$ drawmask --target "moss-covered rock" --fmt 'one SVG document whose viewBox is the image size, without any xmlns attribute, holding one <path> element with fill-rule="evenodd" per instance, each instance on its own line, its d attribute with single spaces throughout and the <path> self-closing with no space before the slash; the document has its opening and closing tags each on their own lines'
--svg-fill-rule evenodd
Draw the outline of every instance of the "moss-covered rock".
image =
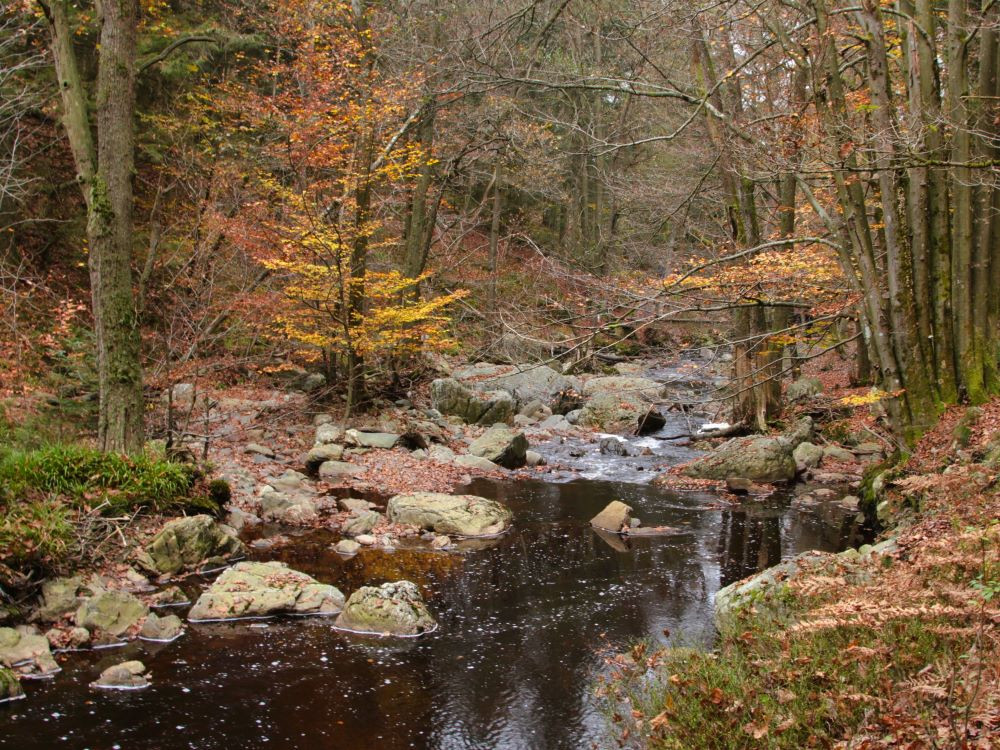
<svg viewBox="0 0 1000 750">
<path fill-rule="evenodd" d="M 208 563 L 222 563 L 245 552 L 243 544 L 230 529 L 206 515 L 198 515 L 169 521 L 136 556 L 137 562 L 148 571 L 158 574 L 174 574 L 186 570 L 194 570 Z"/>
<path fill-rule="evenodd" d="M 404 636 L 415 636 L 434 630 L 438 625 L 428 610 L 416 585 L 408 581 L 397 581 L 374 587 L 362 587 L 351 595 L 336 622 L 338 627 L 348 630 L 365 633 Z"/>
<path fill-rule="evenodd" d="M 387 506 L 387 513 L 390 520 L 397 523 L 410 524 L 439 533 L 470 537 L 495 535 L 504 531 L 510 526 L 512 518 L 511 511 L 499 502 L 472 495 L 455 495 L 421 492 L 398 495 L 390 499 Z"/>
<path fill-rule="evenodd" d="M 241 562 L 223 572 L 199 598 L 188 614 L 190 621 L 224 620 L 248 617 L 264 617 L 282 613 L 305 614 L 337 614 L 344 605 L 344 595 L 333 586 L 320 583 L 308 575 L 288 568 L 283 562 Z"/>
<path fill-rule="evenodd" d="M 86 628 L 91 631 L 98 630 L 107 635 L 120 636 L 148 615 L 149 609 L 144 603 L 131 594 L 123 591 L 101 591 L 81 604 L 77 610 L 75 618 L 77 626 Z"/>
</svg>

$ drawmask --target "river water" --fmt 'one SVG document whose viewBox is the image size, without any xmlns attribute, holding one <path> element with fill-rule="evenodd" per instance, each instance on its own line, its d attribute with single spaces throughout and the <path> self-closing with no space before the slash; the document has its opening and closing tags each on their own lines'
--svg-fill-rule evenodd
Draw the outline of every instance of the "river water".
<svg viewBox="0 0 1000 750">
<path fill-rule="evenodd" d="M 349 593 L 362 584 L 406 578 L 420 584 L 441 626 L 435 633 L 410 641 L 366 639 L 335 632 L 324 617 L 195 625 L 175 644 L 132 643 L 120 649 L 70 655 L 54 680 L 26 683 L 27 699 L 0 706 L 0 748 L 155 749 L 313 748 L 320 750 L 395 748 L 549 750 L 607 747 L 601 708 L 591 696 L 604 651 L 621 650 L 640 637 L 682 644 L 709 644 L 713 637 L 712 596 L 722 586 L 806 549 L 839 550 L 852 541 L 852 521 L 842 515 L 789 509 L 787 496 L 734 508 L 705 493 L 673 493 L 633 481 L 590 479 L 567 481 L 477 481 L 465 490 L 506 502 L 516 514 L 513 531 L 497 539 L 463 542 L 458 551 L 436 552 L 424 546 L 390 552 L 366 550 L 346 561 L 329 550 L 332 535 L 314 532 L 296 538 L 287 547 L 254 553 L 257 558 L 277 558 Z M 628 502 L 645 524 L 674 526 L 672 534 L 625 541 L 593 532 L 587 521 L 613 498 Z M 152 670 L 153 686 L 143 691 L 122 693 L 94 692 L 86 687 L 102 668 L 127 658 L 139 658 Z M 193 596 L 207 582 L 195 579 L 188 582 Z"/>
</svg>

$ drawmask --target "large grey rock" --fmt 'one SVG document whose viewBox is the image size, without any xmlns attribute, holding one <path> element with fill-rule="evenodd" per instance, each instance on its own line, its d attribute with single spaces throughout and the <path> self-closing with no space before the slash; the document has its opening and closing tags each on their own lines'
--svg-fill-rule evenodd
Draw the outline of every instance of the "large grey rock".
<svg viewBox="0 0 1000 750">
<path fill-rule="evenodd" d="M 336 544 L 335 549 L 336 552 L 343 555 L 352 555 L 357 553 L 361 546 L 358 542 L 352 539 L 342 539 Z"/>
<path fill-rule="evenodd" d="M 527 404 L 534 400 L 550 407 L 560 392 L 579 387 L 577 378 L 566 376 L 545 365 L 503 365 L 479 363 L 456 369 L 453 374 L 455 378 L 472 388 L 483 392 L 501 390 L 510 393 L 518 404 Z"/>
<path fill-rule="evenodd" d="M 435 379 L 431 385 L 431 395 L 433 407 L 444 415 L 458 416 L 465 422 L 471 424 L 492 424 L 498 422 L 505 422 L 511 419 L 516 409 L 516 402 L 509 392 L 501 390 L 482 392 L 473 389 L 453 378 Z"/>
<path fill-rule="evenodd" d="M 48 639 L 43 635 L 21 628 L 1 627 L 0 632 L 0 665 L 7 667 L 12 667 L 17 665 L 30 664 L 33 670 L 42 674 L 48 674 L 60 670 L 52 656 Z"/>
<path fill-rule="evenodd" d="M 77 610 L 75 617 L 76 625 L 92 631 L 98 630 L 110 636 L 120 636 L 150 613 L 148 607 L 133 595 L 126 592 L 109 590 L 100 592 L 83 602 Z"/>
<path fill-rule="evenodd" d="M 634 398 L 647 403 L 654 403 L 663 396 L 664 386 L 656 381 L 646 378 L 621 375 L 591 378 L 583 384 L 582 391 L 583 395 L 588 398 L 606 394 L 626 398 Z"/>
<path fill-rule="evenodd" d="M 353 429 L 348 429 L 345 434 L 345 441 L 349 444 L 361 447 L 383 449 L 391 449 L 399 442 L 400 438 L 399 434 L 384 432 L 366 432 Z"/>
<path fill-rule="evenodd" d="M 823 458 L 824 452 L 823 448 L 812 443 L 808 442 L 802 442 L 793 450 L 793 458 L 799 471 L 818 466 Z"/>
<path fill-rule="evenodd" d="M 387 514 L 392 522 L 414 525 L 443 534 L 463 536 L 487 536 L 502 532 L 510 526 L 512 515 L 507 507 L 495 501 L 472 495 L 453 495 L 421 492 L 394 496 L 388 503 Z"/>
<path fill-rule="evenodd" d="M 268 478 L 268 485 L 278 492 L 300 492 L 305 490 L 308 478 L 305 474 L 291 469 L 286 469 L 278 478 Z"/>
<path fill-rule="evenodd" d="M 383 584 L 377 587 L 365 586 L 352 593 L 336 622 L 337 627 L 356 632 L 387 635 L 408 636 L 419 635 L 436 629 L 437 624 L 427 608 L 416 585 L 408 581 L 398 581 Z"/>
<path fill-rule="evenodd" d="M 221 620 L 249 617 L 262 617 L 282 613 L 309 614 L 334 614 L 340 611 L 344 603 L 343 594 L 333 586 L 322 584 L 306 574 L 288 568 L 283 562 L 241 562 L 223 572 L 199 598 L 188 614 L 190 621 Z"/>
<path fill-rule="evenodd" d="M 201 567 L 207 563 L 222 562 L 245 552 L 244 546 L 230 528 L 218 523 L 208 515 L 198 515 L 169 521 L 136 556 L 137 562 L 148 571 L 158 574 L 172 574 Z"/>
<path fill-rule="evenodd" d="M 575 419 L 577 424 L 606 431 L 637 428 L 640 421 L 649 411 L 650 404 L 635 394 L 598 393 L 588 399 Z"/>
<path fill-rule="evenodd" d="M 689 464 L 683 471 L 685 475 L 698 478 L 724 480 L 733 476 L 745 478 L 755 482 L 773 482 L 790 481 L 796 476 L 797 468 L 790 448 L 778 438 L 764 437 L 742 437 L 733 439 L 720 446 L 713 452 Z"/>
<path fill-rule="evenodd" d="M 683 471 L 684 475 L 700 478 L 722 480 L 732 477 L 741 477 L 756 482 L 777 482 L 790 481 L 796 477 L 797 468 L 793 453 L 794 449 L 807 440 L 812 435 L 812 420 L 806 416 L 781 435 L 776 437 L 762 436 L 751 436 L 734 438 L 721 445 L 711 453 L 692 462 Z"/>
<path fill-rule="evenodd" d="M 852 462 L 856 460 L 856 457 L 852 451 L 837 445 L 828 445 L 823 450 L 823 457 L 839 462 Z"/>
<path fill-rule="evenodd" d="M 110 666 L 102 672 L 98 679 L 90 684 L 91 688 L 126 690 L 135 690 L 142 689 L 150 685 L 149 677 L 146 673 L 146 667 L 141 661 L 133 660 Z"/>
<path fill-rule="evenodd" d="M 525 465 L 525 454 L 528 448 L 528 442 L 523 433 L 503 426 L 494 425 L 470 445 L 469 450 L 470 455 L 482 457 L 496 464 L 509 469 L 519 468 Z"/>
<path fill-rule="evenodd" d="M 629 528 L 631 524 L 631 507 L 619 501 L 615 500 L 610 503 L 596 516 L 591 521 L 591 525 L 596 528 L 617 533 Z"/>
<path fill-rule="evenodd" d="M 824 390 L 821 382 L 818 378 L 804 376 L 796 380 L 789 384 L 786 390 L 786 398 L 792 402 L 802 401 L 817 396 Z"/>
</svg>

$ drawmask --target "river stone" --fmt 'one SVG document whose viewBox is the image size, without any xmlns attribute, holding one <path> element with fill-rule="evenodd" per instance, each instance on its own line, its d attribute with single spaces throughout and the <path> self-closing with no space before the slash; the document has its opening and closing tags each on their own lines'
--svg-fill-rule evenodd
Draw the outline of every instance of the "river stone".
<svg viewBox="0 0 1000 750">
<path fill-rule="evenodd" d="M 249 527 L 255 526 L 261 523 L 261 519 L 256 515 L 235 507 L 231 507 L 226 517 L 226 524 L 238 533 Z"/>
<path fill-rule="evenodd" d="M 168 615 L 160 616 L 155 613 L 150 613 L 143 625 L 138 637 L 143 640 L 168 642 L 177 639 L 183 632 L 183 625 L 179 617 L 175 615 Z"/>
<path fill-rule="evenodd" d="M 183 590 L 176 586 L 170 586 L 151 596 L 150 606 L 154 608 L 182 606 L 190 603 L 187 595 Z"/>
<path fill-rule="evenodd" d="M 544 365 L 502 365 L 486 363 L 478 363 L 455 369 L 453 376 L 467 386 L 479 391 L 507 391 L 518 404 L 528 404 L 534 400 L 551 407 L 561 392 L 577 388 L 579 384 L 576 378 L 563 375 L 552 368 Z"/>
<path fill-rule="evenodd" d="M 352 555 L 357 553 L 362 546 L 356 541 L 352 539 L 342 539 L 336 544 L 335 549 L 336 552 L 343 555 Z"/>
<path fill-rule="evenodd" d="M 791 402 L 801 401 L 812 398 L 820 394 L 823 390 L 823 386 L 820 380 L 814 377 L 802 377 L 789 384 L 786 390 L 786 398 Z"/>
<path fill-rule="evenodd" d="M 328 444 L 337 443 L 343 438 L 344 432 L 342 428 L 330 422 L 325 422 L 318 425 L 315 431 L 314 444 Z"/>
<path fill-rule="evenodd" d="M 38 619 L 47 622 L 58 620 L 65 615 L 75 611 L 80 603 L 79 592 L 85 588 L 83 580 L 80 576 L 50 579 L 43 582 L 39 606 L 36 615 Z"/>
<path fill-rule="evenodd" d="M 472 495 L 451 495 L 440 493 L 421 492 L 398 495 L 389 500 L 387 511 L 389 519 L 395 523 L 408 524 L 443 534 L 463 536 L 487 536 L 502 532 L 510 526 L 512 515 L 507 507 L 495 501 Z"/>
<path fill-rule="evenodd" d="M 229 528 L 218 523 L 208 515 L 198 515 L 169 521 L 136 556 L 137 562 L 148 571 L 158 574 L 175 574 L 183 570 L 201 567 L 208 561 L 224 560 L 243 553 L 245 549 L 242 543 Z"/>
<path fill-rule="evenodd" d="M 823 457 L 838 462 L 854 462 L 856 458 L 853 452 L 840 446 L 834 445 L 828 445 L 823 450 Z"/>
<path fill-rule="evenodd" d="M 366 546 L 372 546 L 376 544 L 378 540 L 376 537 L 370 534 L 364 534 L 356 537 L 355 540 L 358 544 Z"/>
<path fill-rule="evenodd" d="M 327 461 L 338 461 L 343 457 L 344 449 L 342 445 L 330 443 L 330 444 L 315 444 L 306 455 L 305 464 L 307 471 L 311 473 L 317 472 L 322 464 Z"/>
<path fill-rule="evenodd" d="M 18 676 L 11 670 L 4 667 L 0 667 L 0 703 L 17 699 L 24 698 L 25 695 Z"/>
<path fill-rule="evenodd" d="M 773 482 L 790 481 L 796 476 L 797 468 L 790 449 L 780 438 L 762 437 L 743 437 L 733 439 L 720 446 L 712 453 L 696 460 L 684 468 L 683 473 L 688 476 L 707 479 L 724 480 L 731 476 L 742 477 L 755 482 Z"/>
<path fill-rule="evenodd" d="M 377 587 L 365 586 L 352 593 L 336 622 L 336 626 L 348 630 L 376 634 L 409 636 L 418 635 L 435 629 L 437 624 L 424 603 L 417 586 L 410 581 L 398 581 L 383 584 Z"/>
<path fill-rule="evenodd" d="M 812 421 L 808 416 L 797 421 L 789 430 L 777 437 L 763 436 L 751 436 L 734 438 L 721 445 L 711 453 L 692 462 L 684 468 L 683 473 L 688 476 L 709 479 L 724 480 L 732 476 L 745 478 L 757 482 L 777 482 L 790 481 L 796 477 L 797 469 L 793 453 L 794 449 L 807 440 L 812 435 Z"/>
<path fill-rule="evenodd" d="M 145 666 L 141 661 L 134 660 L 113 665 L 104 670 L 96 681 L 90 683 L 92 688 L 106 689 L 133 690 L 141 689 L 150 686 L 150 681 Z"/>
<path fill-rule="evenodd" d="M 60 670 L 52 657 L 50 644 L 46 636 L 28 630 L 5 627 L 0 627 L 0 665 L 8 667 L 30 663 L 34 670 L 42 674 L 48 674 Z"/>
<path fill-rule="evenodd" d="M 632 394 L 597 393 L 586 401 L 577 418 L 577 423 L 583 426 L 588 426 L 607 431 L 630 428 L 638 425 L 639 419 L 649 412 L 649 403 Z"/>
<path fill-rule="evenodd" d="M 428 457 L 433 460 L 444 463 L 449 463 L 455 460 L 456 456 L 455 452 L 450 448 L 444 445 L 432 445 L 428 450 Z"/>
<path fill-rule="evenodd" d="M 808 442 L 802 442 L 793 450 L 793 458 L 799 471 L 803 471 L 809 468 L 814 468 L 819 465 L 824 455 L 823 448 L 812 443 Z"/>
<path fill-rule="evenodd" d="M 585 397 L 592 397 L 603 394 L 627 398 L 634 398 L 650 403 L 657 401 L 663 396 L 664 385 L 648 378 L 625 376 L 608 376 L 588 379 L 583 385 L 582 392 Z"/>
<path fill-rule="evenodd" d="M 630 455 L 629 449 L 626 441 L 615 436 L 609 436 L 601 439 L 599 445 L 599 452 L 603 455 L 611 455 L 615 456 L 626 457 Z"/>
<path fill-rule="evenodd" d="M 442 414 L 457 416 L 469 424 L 491 424 L 511 420 L 516 408 L 516 401 L 509 391 L 497 390 L 482 392 L 473 389 L 453 378 L 435 379 L 431 384 L 432 406 Z"/>
<path fill-rule="evenodd" d="M 382 514 L 372 510 L 360 510 L 353 512 L 344 522 L 341 528 L 341 532 L 349 536 L 355 537 L 364 534 L 368 534 L 378 525 L 386 520 Z"/>
<path fill-rule="evenodd" d="M 610 503 L 596 516 L 590 522 L 593 527 L 600 529 L 617 533 L 630 526 L 632 508 L 622 502 L 615 500 Z"/>
<path fill-rule="evenodd" d="M 107 635 L 120 636 L 149 614 L 149 609 L 143 602 L 127 592 L 109 590 L 100 592 L 83 602 L 77 610 L 75 617 L 76 625 L 92 631 L 96 629 Z"/>
<path fill-rule="evenodd" d="M 525 454 L 528 448 L 528 441 L 522 432 L 515 431 L 502 425 L 494 425 L 470 445 L 469 454 L 484 458 L 500 466 L 510 469 L 515 469 L 524 466 L 526 461 Z"/>
<path fill-rule="evenodd" d="M 283 562 L 241 562 L 223 572 L 199 598 L 188 614 L 190 621 L 231 619 L 246 617 L 261 617 L 281 613 L 310 614 L 333 614 L 340 611 L 344 602 L 343 594 L 333 586 L 322 584 L 306 574 L 288 568 Z"/>
<path fill-rule="evenodd" d="M 319 468 L 319 476 L 323 479 L 335 479 L 345 477 L 353 477 L 365 472 L 365 467 L 353 463 L 341 461 L 325 461 Z"/>
<path fill-rule="evenodd" d="M 525 454 L 526 465 L 532 467 L 540 466 L 546 464 L 545 458 L 539 453 L 528 449 Z"/>
<path fill-rule="evenodd" d="M 485 458 L 466 454 L 458 456 L 453 461 L 454 465 L 464 468 L 468 468 L 486 472 L 494 472 L 498 469 L 497 465 Z"/>
<path fill-rule="evenodd" d="M 381 449 L 391 449 L 397 444 L 400 438 L 398 434 L 386 432 L 365 432 L 354 429 L 348 429 L 345 434 L 345 440 L 348 444 L 363 447 Z"/>
</svg>

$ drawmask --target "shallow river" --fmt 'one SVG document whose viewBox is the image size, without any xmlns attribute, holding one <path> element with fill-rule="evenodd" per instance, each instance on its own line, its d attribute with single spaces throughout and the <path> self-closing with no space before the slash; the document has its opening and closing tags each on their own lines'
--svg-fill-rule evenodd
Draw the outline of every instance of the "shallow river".
<svg viewBox="0 0 1000 750">
<path fill-rule="evenodd" d="M 368 550 L 346 561 L 328 549 L 332 536 L 317 533 L 298 537 L 287 547 L 254 556 L 278 558 L 349 593 L 362 584 L 408 577 L 422 586 L 441 627 L 434 634 L 408 641 L 364 640 L 333 631 L 328 620 L 315 618 L 196 625 L 174 644 L 134 643 L 120 649 L 72 655 L 54 680 L 26 683 L 27 699 L 0 706 L 0 748 L 157 748 L 313 748 L 317 749 L 482 748 L 513 750 L 605 747 L 601 709 L 591 697 L 604 650 L 621 649 L 638 638 L 705 644 L 713 639 L 712 597 L 720 587 L 805 549 L 837 550 L 848 544 L 851 524 L 837 515 L 789 510 L 786 498 L 733 510 L 707 494 L 675 494 L 642 484 L 583 479 L 566 483 L 475 481 L 467 491 L 505 501 L 515 511 L 515 529 L 499 539 L 464 543 L 459 552 L 435 552 L 428 549 Z M 676 527 L 672 535 L 626 541 L 600 536 L 588 527 L 588 520 L 613 498 L 626 501 L 645 524 Z M 136 693 L 97 693 L 86 688 L 103 667 L 126 658 L 141 658 L 153 672 L 153 687 Z M 191 580 L 192 595 L 205 581 Z"/>
</svg>

